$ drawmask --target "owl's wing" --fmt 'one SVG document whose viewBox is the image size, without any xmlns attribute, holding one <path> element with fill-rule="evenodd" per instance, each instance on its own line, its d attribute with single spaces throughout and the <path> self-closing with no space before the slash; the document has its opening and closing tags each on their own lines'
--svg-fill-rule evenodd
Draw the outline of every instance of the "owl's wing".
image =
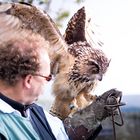
<svg viewBox="0 0 140 140">
<path fill-rule="evenodd" d="M 96 25 L 96 24 L 92 22 L 90 15 L 88 12 L 88 10 L 84 7 L 83 7 L 77 11 L 72 17 L 68 23 L 64 36 L 65 40 L 67 43 L 68 44 L 74 44 L 72 43 L 80 41 L 82 42 L 86 41 L 87 42 L 94 48 L 96 47 L 97 48 L 103 45 L 103 41 L 102 43 L 101 38 L 99 34 L 101 34 L 98 31 L 98 25 Z"/>
<path fill-rule="evenodd" d="M 33 5 L 29 5 L 18 3 L 1 3 L 0 6 L 0 26 L 5 28 L 0 28 L 0 41 L 8 40 L 7 39 L 7 35 L 9 39 L 10 38 L 14 38 L 17 35 L 22 32 L 29 32 L 33 32 L 33 33 L 41 35 L 46 40 L 50 43 L 49 52 L 50 58 L 51 56 L 51 60 L 55 65 L 55 61 L 58 61 L 58 58 L 65 55 L 66 53 L 67 46 L 54 22 L 52 20 L 47 13 L 45 13 L 34 6 Z"/>
<path fill-rule="evenodd" d="M 83 7 L 77 11 L 72 17 L 68 23 L 65 33 L 64 38 L 65 36 L 65 41 L 69 44 L 74 44 L 72 43 L 80 41 L 84 41 L 86 40 L 85 35 L 85 19 L 86 21 L 85 7 Z"/>
</svg>

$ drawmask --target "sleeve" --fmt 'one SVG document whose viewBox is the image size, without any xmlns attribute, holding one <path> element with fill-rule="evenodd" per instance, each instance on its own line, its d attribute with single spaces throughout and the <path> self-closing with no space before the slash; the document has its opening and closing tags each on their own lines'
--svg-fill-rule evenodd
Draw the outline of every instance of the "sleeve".
<svg viewBox="0 0 140 140">
<path fill-rule="evenodd" d="M 55 136 L 57 140 L 69 140 L 69 138 L 65 130 L 63 122 L 57 117 L 55 117 L 50 114 L 46 111 L 44 111 L 45 114 L 49 124 L 51 128 L 53 133 Z"/>
</svg>

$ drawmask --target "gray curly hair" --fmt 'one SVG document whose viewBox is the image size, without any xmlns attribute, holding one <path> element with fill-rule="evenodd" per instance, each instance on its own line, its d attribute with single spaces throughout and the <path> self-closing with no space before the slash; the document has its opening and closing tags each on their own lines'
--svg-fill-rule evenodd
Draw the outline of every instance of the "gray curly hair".
<svg viewBox="0 0 140 140">
<path fill-rule="evenodd" d="M 26 37 L 22 37 L 24 38 L 19 37 L 19 38 L 9 40 L 6 42 L 5 40 L 4 42 L 0 41 L 0 79 L 9 85 L 15 85 L 18 81 L 20 78 L 24 78 L 25 76 L 29 74 L 33 74 L 39 71 L 40 67 L 39 60 L 39 56 L 38 52 L 39 48 L 44 47 L 47 45 L 44 39 L 39 36 L 35 35 L 29 35 Z"/>
</svg>

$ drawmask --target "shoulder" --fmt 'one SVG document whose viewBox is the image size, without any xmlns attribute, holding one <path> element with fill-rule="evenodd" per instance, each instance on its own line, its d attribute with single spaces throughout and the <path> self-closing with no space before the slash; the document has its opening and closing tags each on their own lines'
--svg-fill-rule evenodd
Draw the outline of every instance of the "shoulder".
<svg viewBox="0 0 140 140">
<path fill-rule="evenodd" d="M 39 112 L 41 116 L 42 113 L 42 117 L 44 113 L 46 118 L 46 119 L 49 124 L 49 125 L 51 128 L 51 129 L 57 140 L 69 140 L 68 136 L 67 135 L 62 121 L 57 117 L 53 116 L 50 114 L 40 106 L 36 104 L 33 104 L 33 107 L 37 110 L 38 114 Z"/>
<path fill-rule="evenodd" d="M 32 104 L 33 109 L 34 108 L 39 112 L 43 112 L 44 113 L 46 118 L 47 118 L 47 120 L 49 123 L 50 125 L 51 123 L 59 125 L 63 125 L 63 122 L 57 117 L 53 116 L 50 114 L 40 106 L 36 104 Z"/>
</svg>

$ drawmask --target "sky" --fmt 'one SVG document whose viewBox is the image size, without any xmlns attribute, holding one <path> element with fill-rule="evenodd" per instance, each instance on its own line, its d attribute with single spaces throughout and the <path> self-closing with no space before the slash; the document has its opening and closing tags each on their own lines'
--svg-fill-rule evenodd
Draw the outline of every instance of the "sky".
<svg viewBox="0 0 140 140">
<path fill-rule="evenodd" d="M 103 78 L 102 82 L 99 82 L 94 94 L 99 95 L 108 90 L 112 88 L 116 88 L 122 91 L 124 95 L 135 94 L 140 94 L 140 62 L 139 64 L 140 56 L 139 50 L 140 46 L 140 38 L 139 40 L 140 32 L 140 0 L 85 0 L 82 4 L 78 5 L 74 5 L 74 1 L 59 0 L 61 1 L 53 3 L 51 4 L 56 8 L 62 7 L 67 10 L 71 10 L 70 17 L 79 9 L 83 6 L 85 6 L 87 10 L 88 15 L 90 15 L 92 24 L 96 25 L 97 29 L 96 29 L 102 42 L 104 43 L 103 47 L 100 47 L 107 55 L 111 60 L 110 65 L 107 72 Z M 64 28 L 65 28 L 70 18 L 64 21 Z M 52 84 L 51 82 L 49 86 Z M 94 32 L 94 26 L 93 29 Z"/>
</svg>

